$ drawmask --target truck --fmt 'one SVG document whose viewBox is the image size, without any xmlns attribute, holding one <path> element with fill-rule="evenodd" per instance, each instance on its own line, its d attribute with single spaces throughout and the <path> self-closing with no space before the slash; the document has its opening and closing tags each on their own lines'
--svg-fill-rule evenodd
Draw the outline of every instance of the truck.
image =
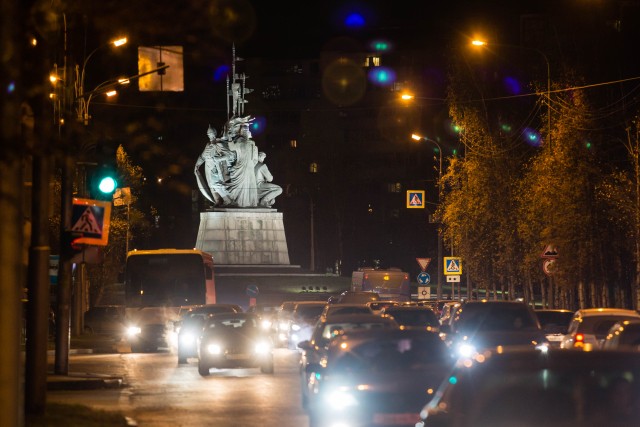
<svg viewBox="0 0 640 427">
<path fill-rule="evenodd" d="M 393 267 L 385 269 L 370 267 L 362 267 L 352 273 L 351 288 L 352 291 L 369 291 L 378 293 L 381 300 L 409 301 L 411 296 L 409 274 L 398 268 Z"/>
</svg>

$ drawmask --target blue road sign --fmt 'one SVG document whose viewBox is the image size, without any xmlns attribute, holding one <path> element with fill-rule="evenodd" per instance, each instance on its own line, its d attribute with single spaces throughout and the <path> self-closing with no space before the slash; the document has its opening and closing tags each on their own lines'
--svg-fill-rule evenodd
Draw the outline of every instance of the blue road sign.
<svg viewBox="0 0 640 427">
<path fill-rule="evenodd" d="M 418 283 L 421 284 L 428 284 L 430 281 L 430 276 L 429 274 L 425 272 L 422 272 L 418 274 L 417 279 Z"/>
<path fill-rule="evenodd" d="M 251 285 L 247 285 L 246 290 L 246 295 L 252 298 L 258 297 L 257 296 L 259 292 L 258 286 L 254 284 L 249 284 Z"/>
</svg>

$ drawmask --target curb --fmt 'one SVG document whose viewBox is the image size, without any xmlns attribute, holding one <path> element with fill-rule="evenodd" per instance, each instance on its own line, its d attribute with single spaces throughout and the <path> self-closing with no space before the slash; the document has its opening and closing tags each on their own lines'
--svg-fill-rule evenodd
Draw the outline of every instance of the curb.
<svg viewBox="0 0 640 427">
<path fill-rule="evenodd" d="M 70 373 L 67 375 L 61 375 L 49 374 L 47 377 L 47 391 L 73 390 L 87 390 L 109 388 L 120 388 L 124 386 L 123 379 L 122 377 L 87 373 Z"/>
</svg>

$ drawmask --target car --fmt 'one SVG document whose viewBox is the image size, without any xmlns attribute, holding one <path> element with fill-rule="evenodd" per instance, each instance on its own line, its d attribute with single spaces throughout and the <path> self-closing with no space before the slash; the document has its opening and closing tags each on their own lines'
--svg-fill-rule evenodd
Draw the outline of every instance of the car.
<svg viewBox="0 0 640 427">
<path fill-rule="evenodd" d="M 456 309 L 461 306 L 461 302 L 454 302 L 448 301 L 441 305 L 440 312 L 440 324 L 442 325 L 450 323 L 450 320 L 455 312 Z"/>
<path fill-rule="evenodd" d="M 386 300 L 381 300 L 377 301 L 370 301 L 364 304 L 375 314 L 380 314 L 384 308 L 394 306 L 400 305 L 400 302 L 396 301 Z"/>
<path fill-rule="evenodd" d="M 320 316 L 321 318 L 333 315 L 342 314 L 373 314 L 370 308 L 365 304 L 337 304 L 327 304 L 324 308 Z"/>
<path fill-rule="evenodd" d="M 445 344 L 436 333 L 417 329 L 388 329 L 349 331 L 335 338 L 329 345 L 324 363 L 307 382 L 308 408 L 311 427 L 342 425 L 353 427 L 367 427 L 377 425 L 413 425 L 419 418 L 419 410 L 426 400 L 432 396 L 451 368 L 452 362 Z"/>
<path fill-rule="evenodd" d="M 120 335 L 124 333 L 125 329 L 125 310 L 124 306 L 118 305 L 105 305 L 103 306 L 95 306 L 89 309 L 84 315 L 84 332 L 90 334 L 99 334 Z"/>
<path fill-rule="evenodd" d="M 262 373 L 269 374 L 274 374 L 273 346 L 270 337 L 265 335 L 260 326 L 260 319 L 255 314 L 247 313 L 212 314 L 207 320 L 198 343 L 198 373 L 202 376 L 208 376 L 212 368 L 224 369 L 243 368 L 254 368 L 259 367 Z"/>
<path fill-rule="evenodd" d="M 180 319 L 175 325 L 177 332 L 177 346 L 178 364 L 186 363 L 188 358 L 197 356 L 197 341 L 202 331 L 206 319 L 212 314 L 227 313 L 238 313 L 243 311 L 240 306 L 232 304 L 207 304 L 209 305 L 193 306 L 182 312 Z"/>
<path fill-rule="evenodd" d="M 309 340 L 299 342 L 298 346 L 301 350 L 299 369 L 301 385 L 302 385 L 302 407 L 307 409 L 308 393 L 308 388 L 305 386 L 320 368 L 323 362 L 322 361 L 326 354 L 328 346 L 332 339 L 346 332 L 358 330 L 391 328 L 398 329 L 399 325 L 389 316 L 376 315 L 370 312 L 368 313 L 350 314 L 326 316 L 319 319 Z"/>
<path fill-rule="evenodd" d="M 535 313 L 545 334 L 550 346 L 555 347 L 560 347 L 560 344 L 563 338 L 567 333 L 569 325 L 573 316 L 574 312 L 566 309 L 535 309 Z"/>
<path fill-rule="evenodd" d="M 380 300 L 379 294 L 377 292 L 367 291 L 343 291 L 337 301 L 338 304 L 356 304 L 360 303 L 362 304 L 366 303 L 370 301 L 376 301 Z"/>
<path fill-rule="evenodd" d="M 457 363 L 437 390 L 432 400 L 423 407 L 417 427 L 529 427 L 546 426 L 617 427 L 637 425 L 640 414 L 640 353 L 613 351 L 586 352 L 578 349 L 549 349 L 545 351 L 514 349 L 497 349 Z"/>
<path fill-rule="evenodd" d="M 624 349 L 632 351 L 640 351 L 640 320 L 623 320 L 625 321 L 618 322 L 610 329 L 604 342 L 602 348 L 606 350 L 619 349 Z"/>
<path fill-rule="evenodd" d="M 640 313 L 634 310 L 615 308 L 590 308 L 577 310 L 574 314 L 570 323 L 567 334 L 563 338 L 560 345 L 564 349 L 576 347 L 590 349 L 596 349 L 600 348 L 606 337 L 611 327 L 617 322 L 627 320 L 640 319 Z"/>
<path fill-rule="evenodd" d="M 261 304 L 257 304 L 248 307 L 246 312 L 256 314 L 260 319 L 261 328 L 272 336 L 273 343 L 277 341 L 277 313 L 279 306 L 277 305 Z"/>
<path fill-rule="evenodd" d="M 470 301 L 458 307 L 450 324 L 441 326 L 441 331 L 447 335 L 446 339 L 452 348 L 453 354 L 457 357 L 467 357 L 475 353 L 500 346 L 515 346 L 538 347 L 548 346 L 548 343 L 532 308 L 523 302 L 513 301 Z"/>
<path fill-rule="evenodd" d="M 289 332 L 292 319 L 292 313 L 298 301 L 284 301 L 279 307 L 276 312 L 275 319 L 275 334 L 277 338 L 276 343 L 280 347 L 285 347 L 288 345 L 289 337 Z"/>
<path fill-rule="evenodd" d="M 288 345 L 289 349 L 298 349 L 297 343 L 309 339 L 317 321 L 324 309 L 326 302 L 314 301 L 305 301 L 297 303 L 293 310 L 289 333 L 289 340 Z"/>
<path fill-rule="evenodd" d="M 410 328 L 418 328 L 427 329 L 435 331 L 439 331 L 440 324 L 438 318 L 431 308 L 424 306 L 394 306 L 384 308 L 381 313 L 392 316 L 401 327 Z"/>
</svg>

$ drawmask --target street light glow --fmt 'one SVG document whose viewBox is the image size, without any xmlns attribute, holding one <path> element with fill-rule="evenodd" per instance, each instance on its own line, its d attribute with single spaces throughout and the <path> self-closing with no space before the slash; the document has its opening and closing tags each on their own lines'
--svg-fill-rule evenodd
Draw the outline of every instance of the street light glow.
<svg viewBox="0 0 640 427">
<path fill-rule="evenodd" d="M 411 100 L 415 98 L 415 96 L 411 94 L 405 93 L 401 95 L 401 99 L 404 100 Z"/>
<path fill-rule="evenodd" d="M 118 92 L 114 90 L 110 90 L 112 91 L 109 91 L 105 93 L 107 97 L 111 97 L 116 95 L 117 93 Z"/>
<path fill-rule="evenodd" d="M 473 40 L 471 43 L 472 45 L 477 46 L 484 46 L 488 44 L 484 41 L 480 40 Z"/>
<path fill-rule="evenodd" d="M 118 39 L 114 41 L 113 42 L 114 46 L 117 47 L 118 47 L 127 43 L 128 41 L 126 37 L 125 37 Z"/>
<path fill-rule="evenodd" d="M 413 139 L 417 141 L 419 141 L 423 138 L 421 136 L 416 134 L 412 134 L 411 137 Z"/>
</svg>

